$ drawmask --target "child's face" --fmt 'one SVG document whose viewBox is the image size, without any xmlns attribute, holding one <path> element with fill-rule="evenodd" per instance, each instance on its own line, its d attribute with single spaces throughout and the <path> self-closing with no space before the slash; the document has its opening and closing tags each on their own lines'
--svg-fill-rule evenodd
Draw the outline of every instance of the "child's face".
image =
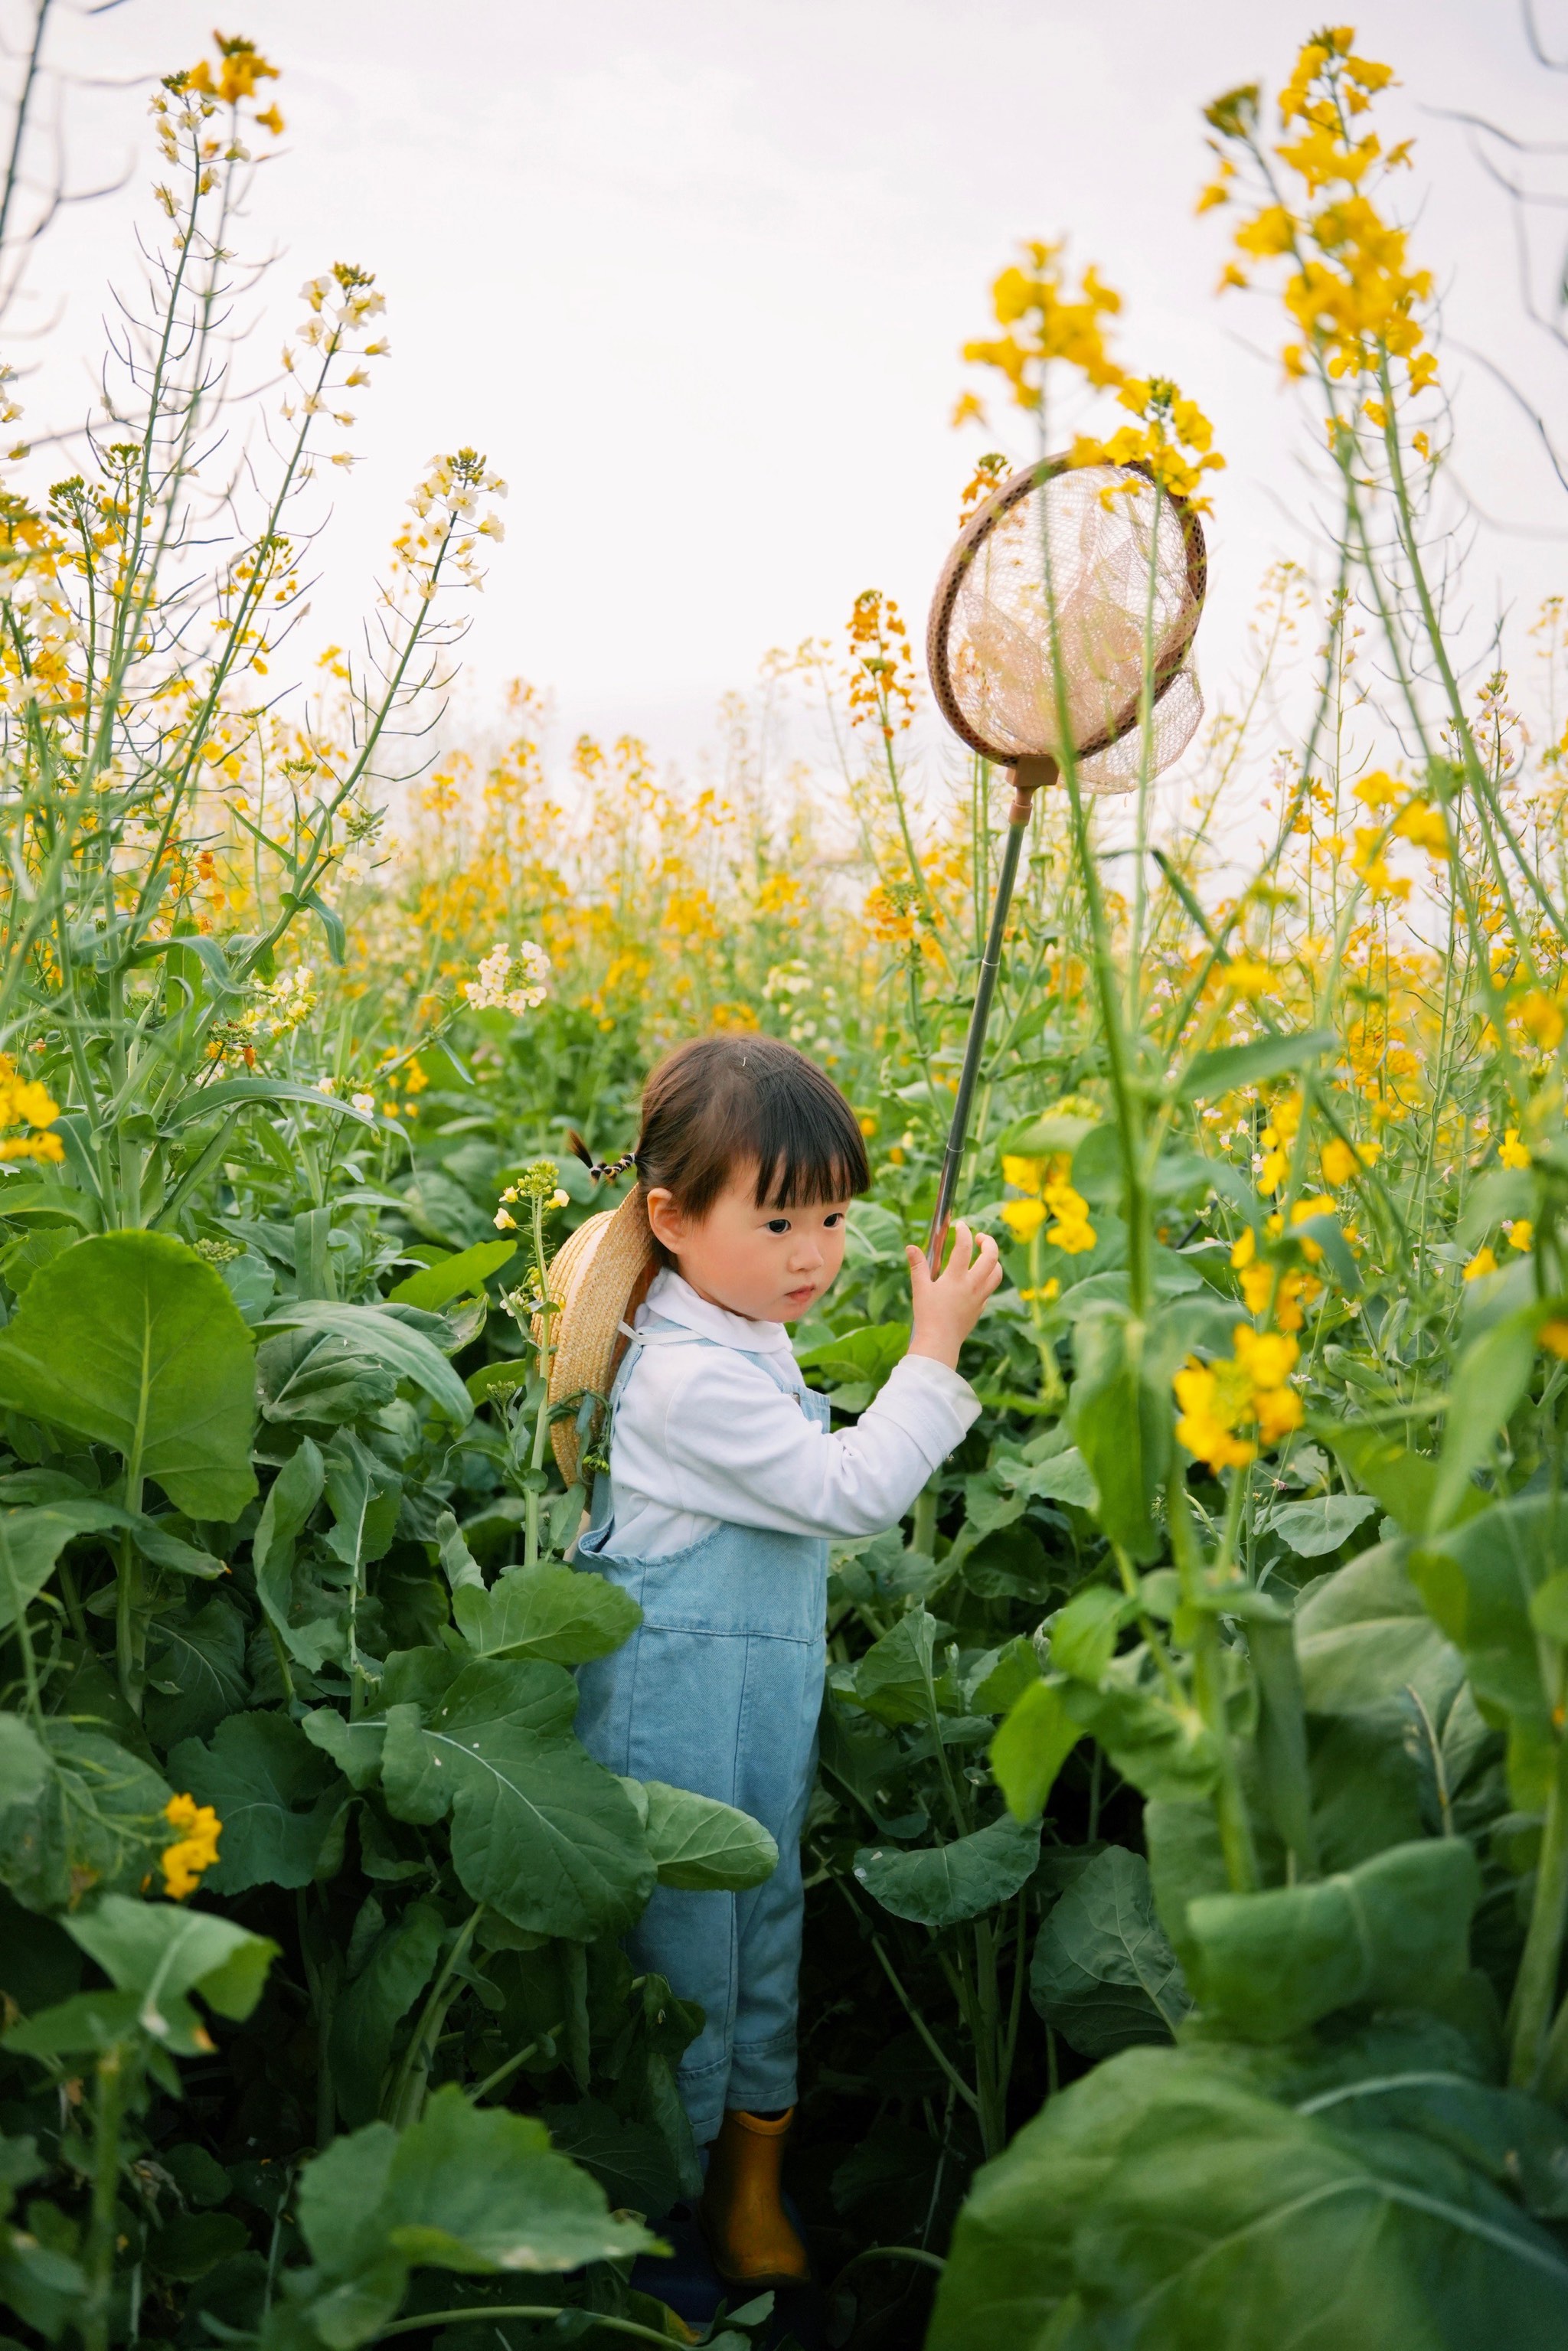
<svg viewBox="0 0 1568 2351">
<path fill-rule="evenodd" d="M 707 1301 L 752 1321 L 796 1322 L 831 1286 L 841 1267 L 849 1200 L 790 1207 L 755 1203 L 756 1168 L 750 1166 L 733 1176 L 704 1217 L 695 1221 L 678 1207 L 667 1188 L 654 1187 L 646 1197 L 652 1231 L 675 1259 L 682 1277 Z"/>
</svg>

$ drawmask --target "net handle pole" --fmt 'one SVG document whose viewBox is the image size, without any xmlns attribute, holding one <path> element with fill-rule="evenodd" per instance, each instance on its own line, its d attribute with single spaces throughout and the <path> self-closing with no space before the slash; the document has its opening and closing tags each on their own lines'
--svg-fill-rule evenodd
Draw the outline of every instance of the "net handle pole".
<svg viewBox="0 0 1568 2351">
<path fill-rule="evenodd" d="M 1023 757 L 1016 763 L 1014 793 L 987 941 L 979 970 L 926 1253 L 931 1274 L 938 1273 L 946 1241 L 976 1084 L 977 1078 L 1024 835 L 1030 818 L 1035 792 L 1057 780 L 1058 768 L 1050 757 Z"/>
</svg>

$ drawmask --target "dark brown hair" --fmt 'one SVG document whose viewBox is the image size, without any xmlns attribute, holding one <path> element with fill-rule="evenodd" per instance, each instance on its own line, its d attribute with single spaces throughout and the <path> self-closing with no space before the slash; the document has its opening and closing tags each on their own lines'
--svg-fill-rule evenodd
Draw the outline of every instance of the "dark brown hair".
<svg viewBox="0 0 1568 2351">
<path fill-rule="evenodd" d="M 667 1187 L 682 1211 L 700 1221 L 738 1167 L 756 1163 L 756 1205 L 799 1206 L 850 1197 L 869 1188 L 870 1174 L 860 1124 L 844 1095 L 808 1057 L 781 1040 L 750 1032 L 727 1032 L 696 1039 L 676 1049 L 652 1072 L 644 1089 L 635 1164 L 643 1190 Z"/>
</svg>

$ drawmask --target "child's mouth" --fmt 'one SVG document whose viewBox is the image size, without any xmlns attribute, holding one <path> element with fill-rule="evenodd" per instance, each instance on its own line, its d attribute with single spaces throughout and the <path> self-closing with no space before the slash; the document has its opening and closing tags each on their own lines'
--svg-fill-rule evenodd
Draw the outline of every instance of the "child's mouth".
<svg viewBox="0 0 1568 2351">
<path fill-rule="evenodd" d="M 815 1296 L 815 1284 L 809 1284 L 803 1287 L 789 1290 L 785 1294 L 787 1304 L 798 1308 L 803 1308 Z"/>
</svg>

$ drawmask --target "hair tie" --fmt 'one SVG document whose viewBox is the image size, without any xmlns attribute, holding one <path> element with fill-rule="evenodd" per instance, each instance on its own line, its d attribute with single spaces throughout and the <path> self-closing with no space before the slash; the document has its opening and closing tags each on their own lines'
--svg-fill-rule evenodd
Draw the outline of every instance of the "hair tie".
<svg viewBox="0 0 1568 2351">
<path fill-rule="evenodd" d="M 618 1159 L 608 1162 L 596 1162 L 583 1139 L 574 1129 L 568 1129 L 566 1136 L 568 1145 L 585 1166 L 593 1181 L 615 1180 L 636 1165 L 636 1149 L 629 1151 Z"/>
</svg>

